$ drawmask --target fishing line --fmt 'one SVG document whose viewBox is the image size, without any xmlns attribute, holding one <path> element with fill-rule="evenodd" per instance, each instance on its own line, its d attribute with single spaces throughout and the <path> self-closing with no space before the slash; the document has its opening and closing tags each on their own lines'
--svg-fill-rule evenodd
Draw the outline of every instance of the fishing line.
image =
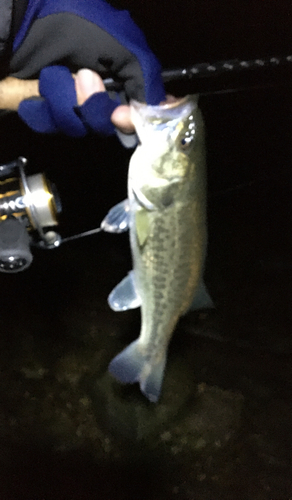
<svg viewBox="0 0 292 500">
<path fill-rule="evenodd" d="M 251 180 L 251 181 L 243 183 L 237 185 L 223 190 L 217 191 L 215 193 L 211 193 L 210 196 L 213 198 L 219 197 L 230 193 L 236 191 L 247 188 L 251 186 L 256 182 L 255 180 Z M 100 233 L 100 232 L 104 230 L 100 227 L 97 227 L 97 228 L 90 230 L 71 236 L 64 238 L 63 237 L 60 243 L 64 243 L 85 237 Z"/>
<path fill-rule="evenodd" d="M 76 235 L 71 236 L 64 238 L 62 238 L 61 243 L 62 243 L 74 240 L 95 234 L 96 234 L 102 231 L 102 229 L 103 228 L 99 227 L 97 228 L 80 233 Z"/>
</svg>

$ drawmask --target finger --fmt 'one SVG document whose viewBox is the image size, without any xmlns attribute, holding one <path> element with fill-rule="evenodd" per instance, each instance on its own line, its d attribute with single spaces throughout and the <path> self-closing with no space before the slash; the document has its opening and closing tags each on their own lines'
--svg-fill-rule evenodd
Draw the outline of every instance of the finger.
<svg viewBox="0 0 292 500">
<path fill-rule="evenodd" d="M 82 69 L 77 72 L 75 79 L 75 87 L 77 98 L 77 102 L 79 106 L 83 104 L 92 95 L 97 92 L 102 92 L 106 91 L 106 89 L 102 79 L 97 73 L 89 69 Z"/>
<path fill-rule="evenodd" d="M 111 120 L 114 125 L 122 132 L 126 134 L 131 134 L 135 132 L 135 129 L 131 119 L 130 106 L 126 105 L 119 105 L 113 112 L 111 116 Z"/>
<path fill-rule="evenodd" d="M 180 99 L 173 96 L 174 95 L 167 94 L 166 97 L 166 99 L 159 104 L 161 105 L 172 104 L 178 101 Z"/>
</svg>

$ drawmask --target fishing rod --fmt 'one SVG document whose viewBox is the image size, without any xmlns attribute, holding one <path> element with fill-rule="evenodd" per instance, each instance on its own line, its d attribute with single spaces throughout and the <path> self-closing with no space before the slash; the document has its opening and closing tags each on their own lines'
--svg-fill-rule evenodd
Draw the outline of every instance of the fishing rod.
<svg viewBox="0 0 292 500">
<path fill-rule="evenodd" d="M 264 70 L 282 67 L 292 67 L 292 54 L 285 56 L 275 56 L 252 59 L 236 59 L 224 60 L 211 63 L 207 62 L 197 64 L 181 68 L 164 69 L 161 74 L 163 82 L 167 85 L 177 82 L 189 82 L 212 77 L 219 77 L 220 75 L 243 74 L 257 70 Z M 12 111 L 16 111 L 21 101 L 27 99 L 35 97 L 38 93 L 38 80 L 20 80 L 14 77 L 9 77 L 9 81 L 6 85 L 14 84 L 18 90 L 13 92 L 13 97 L 11 97 L 9 92 L 3 91 L 0 101 L 0 114 L 2 116 Z M 125 81 L 108 77 L 103 79 L 104 86 L 108 92 L 119 92 L 123 91 Z M 227 93 L 256 88 L 245 84 L 244 88 L 238 87 L 232 89 L 228 89 L 203 91 L 195 91 L 201 95 L 205 95 Z M 266 83 L 257 88 L 271 87 L 271 83 Z M 39 99 L 44 99 L 40 96 Z"/>
<path fill-rule="evenodd" d="M 177 81 L 189 81 L 198 78 L 202 78 L 219 76 L 223 74 L 230 74 L 246 72 L 258 69 L 265 69 L 279 67 L 290 66 L 292 69 L 292 55 L 285 56 L 276 56 L 244 60 L 236 59 L 224 60 L 211 63 L 208 62 L 195 64 L 187 67 L 172 69 L 167 69 L 162 71 L 162 79 L 165 84 Z M 112 78 L 106 78 L 103 81 L 107 91 L 119 91 L 123 89 L 123 83 L 117 81 Z"/>
<path fill-rule="evenodd" d="M 42 173 L 31 176 L 26 175 L 25 170 L 27 159 L 20 157 L 16 161 L 0 166 L 0 227 L 1 231 L 0 258 L 0 272 L 18 272 L 30 266 L 33 257 L 29 246 L 35 246 L 48 249 L 57 248 L 60 244 L 96 234 L 104 230 L 101 226 L 87 231 L 63 238 L 57 233 L 55 228 L 58 224 L 57 216 L 61 211 L 61 204 L 55 188 Z M 183 68 L 171 69 L 162 71 L 162 78 L 165 84 L 172 82 L 189 81 L 199 78 L 246 72 L 258 69 L 292 66 L 292 55 L 286 56 L 268 57 L 249 60 L 230 59 L 213 63 L 200 63 Z M 244 91 L 259 88 L 267 88 L 276 85 L 269 82 L 261 85 L 245 86 L 214 91 L 200 92 L 200 95 L 217 94 Z M 113 91 L 120 92 L 123 88 L 123 83 L 110 78 L 103 79 L 107 91 Z M 239 185 L 237 189 L 245 186 Z"/>
</svg>

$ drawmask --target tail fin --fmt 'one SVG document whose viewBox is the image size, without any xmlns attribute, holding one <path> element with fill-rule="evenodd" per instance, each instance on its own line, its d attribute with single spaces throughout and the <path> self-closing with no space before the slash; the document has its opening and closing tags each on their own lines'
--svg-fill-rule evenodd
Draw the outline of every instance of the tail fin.
<svg viewBox="0 0 292 500">
<path fill-rule="evenodd" d="M 132 343 L 114 358 L 109 365 L 109 372 L 120 382 L 125 384 L 139 382 L 141 391 L 151 402 L 157 402 L 159 398 L 163 379 L 165 363 L 166 363 L 166 353 L 157 361 L 153 362 L 153 355 L 151 358 L 138 341 L 138 340 Z"/>
</svg>

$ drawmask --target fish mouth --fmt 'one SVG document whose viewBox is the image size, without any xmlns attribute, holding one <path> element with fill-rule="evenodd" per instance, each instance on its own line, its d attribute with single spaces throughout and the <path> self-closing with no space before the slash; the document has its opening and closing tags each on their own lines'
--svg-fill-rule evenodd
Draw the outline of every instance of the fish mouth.
<svg viewBox="0 0 292 500">
<path fill-rule="evenodd" d="M 145 123 L 155 123 L 157 119 L 161 123 L 166 123 L 173 120 L 182 120 L 188 116 L 197 107 L 198 95 L 188 95 L 184 97 L 176 99 L 174 102 L 165 103 L 153 106 L 133 100 L 129 101 L 132 109 L 132 118 L 134 125 L 138 125 L 141 120 Z"/>
<path fill-rule="evenodd" d="M 197 94 L 192 96 L 188 95 L 187 96 L 180 98 L 173 98 L 175 99 L 169 102 L 164 102 L 158 105 L 147 105 L 146 103 L 138 101 L 133 99 L 130 101 L 130 105 L 134 107 L 136 109 L 147 109 L 151 108 L 154 111 L 171 109 L 179 107 L 191 101 L 193 102 L 197 102 L 198 98 Z"/>
</svg>

